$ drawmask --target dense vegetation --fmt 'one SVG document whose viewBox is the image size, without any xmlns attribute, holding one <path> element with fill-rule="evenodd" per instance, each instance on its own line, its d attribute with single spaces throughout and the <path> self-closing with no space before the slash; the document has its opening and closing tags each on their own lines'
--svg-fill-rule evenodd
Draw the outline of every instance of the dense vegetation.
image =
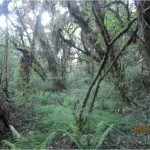
<svg viewBox="0 0 150 150">
<path fill-rule="evenodd" d="M 0 31 L 1 35 L 0 40 L 0 148 L 7 149 L 90 149 L 108 149 L 112 148 L 123 149 L 133 149 L 150 148 L 149 134 L 150 128 L 150 118 L 149 114 L 150 110 L 150 96 L 149 92 L 150 88 L 150 21 L 150 1 L 110 0 L 84 0 L 80 1 L 58 0 L 2 0 L 0 6 Z"/>
</svg>

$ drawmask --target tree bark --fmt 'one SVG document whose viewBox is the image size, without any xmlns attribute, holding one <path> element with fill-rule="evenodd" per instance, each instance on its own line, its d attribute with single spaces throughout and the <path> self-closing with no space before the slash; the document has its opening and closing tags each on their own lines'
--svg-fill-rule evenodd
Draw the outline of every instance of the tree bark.
<svg viewBox="0 0 150 150">
<path fill-rule="evenodd" d="M 40 28 L 38 34 L 40 35 L 38 36 L 40 44 L 43 50 L 43 52 L 48 63 L 48 69 L 50 73 L 51 71 L 52 76 L 55 78 L 53 82 L 53 90 L 58 91 L 62 91 L 60 90 L 66 89 L 66 86 L 64 82 L 59 76 L 58 70 L 57 67 L 58 69 L 57 57 L 51 47 L 49 41 L 42 25 L 40 25 Z"/>
<path fill-rule="evenodd" d="M 135 2 L 139 16 L 138 14 L 138 18 L 139 28 L 141 28 L 142 33 L 145 41 L 144 40 L 144 45 L 145 47 L 144 52 L 145 56 L 148 61 L 149 71 L 150 69 L 150 1 L 147 0 L 143 1 L 135 0 Z"/>
<path fill-rule="evenodd" d="M 3 133 L 4 131 L 2 130 L 7 130 L 5 129 L 9 130 L 10 120 L 10 114 L 9 109 L 8 105 L 9 107 L 7 100 L 8 98 L 2 87 L 0 85 L 0 123 L 4 124 L 0 126 L 0 132 Z"/>
<path fill-rule="evenodd" d="M 9 38 L 8 23 L 8 7 L 7 9 L 8 6 L 7 4 L 7 8 L 6 6 L 5 10 L 6 8 L 5 13 L 5 20 L 6 24 L 5 33 L 5 47 L 4 45 L 5 51 L 4 61 L 5 63 L 5 88 L 7 92 L 8 90 L 8 84 L 9 80 L 8 69 L 8 64 L 9 50 Z"/>
</svg>

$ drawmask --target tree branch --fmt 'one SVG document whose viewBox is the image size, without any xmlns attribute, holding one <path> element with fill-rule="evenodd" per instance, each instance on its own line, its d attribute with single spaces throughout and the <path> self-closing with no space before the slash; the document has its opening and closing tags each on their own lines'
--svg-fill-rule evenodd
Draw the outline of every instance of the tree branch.
<svg viewBox="0 0 150 150">
<path fill-rule="evenodd" d="M 111 69 L 112 67 L 115 63 L 119 57 L 122 53 L 127 47 L 128 46 L 130 45 L 134 37 L 134 35 L 135 37 L 138 29 L 137 27 L 136 29 L 133 33 L 132 35 L 128 40 L 121 50 L 119 51 L 117 55 L 113 61 L 104 74 L 99 80 L 96 88 L 92 102 L 90 108 L 89 112 L 92 112 L 92 109 L 94 105 L 97 95 L 99 87 L 99 86 L 101 82 Z"/>
<path fill-rule="evenodd" d="M 130 13 L 128 7 L 128 1 L 126 5 L 123 1 L 117 0 L 118 1 L 113 1 L 108 4 L 104 6 L 105 8 L 109 7 L 114 4 L 118 4 L 119 6 L 119 4 L 123 5 L 126 10 L 127 14 L 128 21 L 130 17 Z"/>
<path fill-rule="evenodd" d="M 136 17 L 132 19 L 123 30 L 118 33 L 112 40 L 109 44 L 109 47 L 111 47 L 122 35 L 128 31 L 131 26 L 137 19 L 137 17 Z"/>
<path fill-rule="evenodd" d="M 90 51 L 88 51 L 86 47 L 83 48 L 86 48 L 85 50 L 84 50 L 76 46 L 74 43 L 74 42 L 72 42 L 72 40 L 69 40 L 64 38 L 61 33 L 60 36 L 65 43 L 66 43 L 72 47 L 83 53 L 84 54 L 93 58 L 96 62 L 100 62 L 100 60 L 94 55 L 91 54 Z M 86 50 L 86 51 L 85 50 Z"/>
<path fill-rule="evenodd" d="M 100 17 L 96 14 L 97 10 L 98 12 L 100 12 L 100 14 L 101 14 L 101 10 L 99 8 L 98 11 L 96 8 L 98 4 L 94 1 L 93 3 L 92 1 L 92 12 L 95 18 L 95 20 L 99 27 L 101 31 L 101 33 L 104 39 L 104 41 L 107 47 L 109 46 L 110 36 L 109 36 L 106 28 L 102 20 L 103 17 L 104 16 L 100 15 Z"/>
</svg>

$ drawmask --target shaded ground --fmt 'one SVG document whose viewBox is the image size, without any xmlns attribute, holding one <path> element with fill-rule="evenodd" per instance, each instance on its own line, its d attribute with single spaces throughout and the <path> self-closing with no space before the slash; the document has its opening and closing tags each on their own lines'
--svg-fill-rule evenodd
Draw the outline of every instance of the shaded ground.
<svg viewBox="0 0 150 150">
<path fill-rule="evenodd" d="M 144 149 L 150 148 L 150 143 L 148 143 L 150 136 L 149 137 L 149 132 L 139 132 L 141 133 L 132 132 L 131 129 L 120 129 L 114 128 L 112 133 L 108 135 L 103 144 L 101 147 L 103 149 Z M 13 113 L 15 117 L 14 124 L 14 125 L 19 132 L 24 135 L 30 131 L 35 131 L 40 130 L 38 126 L 36 126 L 35 120 L 37 116 L 31 113 L 29 109 L 23 109 L 22 106 L 17 106 Z M 70 143 L 70 139 L 64 134 L 63 133 L 59 133 L 53 140 L 50 144 L 48 144 L 49 149 L 62 149 L 60 148 L 67 149 L 73 149 L 77 148 L 75 145 Z M 50 127 L 53 127 L 53 125 L 50 125 Z"/>
</svg>

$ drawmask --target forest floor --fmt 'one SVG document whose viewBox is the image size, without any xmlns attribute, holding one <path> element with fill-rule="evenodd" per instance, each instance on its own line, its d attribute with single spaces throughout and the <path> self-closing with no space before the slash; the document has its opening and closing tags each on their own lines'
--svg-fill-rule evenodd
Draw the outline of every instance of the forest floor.
<svg viewBox="0 0 150 150">
<path fill-rule="evenodd" d="M 70 137 L 64 132 L 70 131 L 69 127 L 70 123 L 75 125 L 74 119 L 71 113 L 71 109 L 66 107 L 59 104 L 56 105 L 52 104 L 48 105 L 48 101 L 44 104 L 27 102 L 26 104 L 15 104 L 15 108 L 13 110 L 14 121 L 13 123 L 18 132 L 23 136 L 25 140 L 20 141 L 16 141 L 11 139 L 9 140 L 14 142 L 15 146 L 24 149 L 28 148 L 32 149 L 44 142 L 47 136 L 54 132 L 57 133 L 55 137 L 46 144 L 49 149 L 74 149 L 78 148 L 76 144 L 71 142 Z M 103 149 L 145 149 L 150 148 L 150 146 L 148 142 L 150 137 L 148 132 L 135 132 L 131 131 L 132 126 L 128 119 L 128 115 L 111 113 L 106 110 L 101 110 L 97 109 L 94 113 L 94 117 L 92 121 L 93 121 L 91 125 L 91 129 L 94 130 L 96 124 L 101 120 L 110 124 L 115 124 L 112 131 L 105 139 L 101 147 Z"/>
<path fill-rule="evenodd" d="M 78 109 L 75 111 L 73 108 L 73 95 L 77 100 L 77 96 L 78 91 L 75 91 L 75 96 L 67 91 L 61 92 L 51 92 L 40 91 L 31 93 L 29 99 L 24 100 L 20 92 L 12 100 L 11 116 L 12 120 L 12 124 L 21 135 L 22 139 L 17 139 L 11 136 L 7 138 L 4 138 L 4 143 L 2 142 L 0 148 L 23 149 L 76 149 L 91 149 L 94 147 L 95 150 L 100 148 L 105 149 L 146 149 L 150 148 L 150 138 L 149 131 L 144 132 L 144 131 L 139 132 L 135 131 L 132 131 L 133 126 L 139 124 L 144 126 L 146 118 L 142 120 L 141 118 L 143 114 L 139 112 L 143 111 L 136 108 L 132 109 L 128 106 L 124 106 L 124 111 L 120 112 L 116 111 L 117 108 L 115 103 L 111 99 L 107 99 L 103 109 L 101 106 L 101 102 L 96 101 L 95 106 L 93 111 L 89 117 L 89 121 L 85 125 L 82 131 L 79 130 L 76 124 L 75 118 L 73 114 L 74 113 L 78 114 Z M 113 126 L 107 134 L 106 132 L 112 124 Z"/>
</svg>

